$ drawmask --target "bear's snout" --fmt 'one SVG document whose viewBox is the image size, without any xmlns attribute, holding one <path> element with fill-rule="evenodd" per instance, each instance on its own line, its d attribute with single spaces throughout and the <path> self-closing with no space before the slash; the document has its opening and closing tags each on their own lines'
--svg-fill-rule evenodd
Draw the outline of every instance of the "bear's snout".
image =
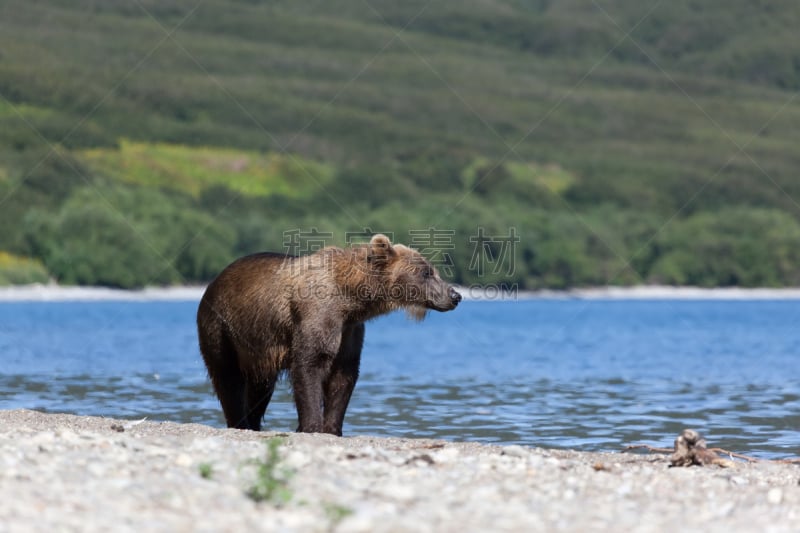
<svg viewBox="0 0 800 533">
<path fill-rule="evenodd" d="M 453 307 L 457 306 L 458 304 L 462 299 L 462 298 L 461 294 L 456 291 L 453 287 L 449 287 L 449 293 L 448 293 L 452 303 Z"/>
</svg>

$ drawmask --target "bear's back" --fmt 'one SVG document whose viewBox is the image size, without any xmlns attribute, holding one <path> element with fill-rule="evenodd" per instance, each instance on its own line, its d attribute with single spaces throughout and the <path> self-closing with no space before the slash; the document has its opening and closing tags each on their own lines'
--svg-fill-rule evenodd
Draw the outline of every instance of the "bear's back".
<svg viewBox="0 0 800 533">
<path fill-rule="evenodd" d="M 227 298 L 234 297 L 234 294 L 226 294 L 232 292 L 241 295 L 258 288 L 268 289 L 271 284 L 275 283 L 275 278 L 284 264 L 288 261 L 295 261 L 295 257 L 284 254 L 271 252 L 261 252 L 239 258 L 228 266 L 210 283 L 205 295 L 217 298 L 221 296 Z"/>
<path fill-rule="evenodd" d="M 200 310 L 217 315 L 225 321 L 251 323 L 253 319 L 264 318 L 263 314 L 270 310 L 279 312 L 286 297 L 281 272 L 284 265 L 295 260 L 294 256 L 279 253 L 262 252 L 240 258 L 229 265 L 209 284 L 201 301 Z M 273 316 L 273 320 L 279 317 Z"/>
</svg>

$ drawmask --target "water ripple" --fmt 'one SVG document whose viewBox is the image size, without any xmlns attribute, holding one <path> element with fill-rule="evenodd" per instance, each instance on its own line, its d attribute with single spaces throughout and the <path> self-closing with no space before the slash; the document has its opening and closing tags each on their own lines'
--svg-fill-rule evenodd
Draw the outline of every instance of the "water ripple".
<svg viewBox="0 0 800 533">
<path fill-rule="evenodd" d="M 765 457 L 800 455 L 800 385 L 796 368 L 800 342 L 796 302 L 466 302 L 455 314 L 434 314 L 422 325 L 392 315 L 369 324 L 362 373 L 344 426 L 347 434 L 437 438 L 590 450 L 615 450 L 632 442 L 668 446 L 685 426 L 701 430 L 715 446 Z M 196 422 L 222 427 L 224 421 L 197 351 L 194 324 L 196 304 L 180 302 L 124 303 L 74 303 L 0 304 L 0 409 L 23 408 L 101 416 Z M 265 428 L 290 432 L 298 424 L 287 384 L 280 384 L 265 419 Z"/>
</svg>

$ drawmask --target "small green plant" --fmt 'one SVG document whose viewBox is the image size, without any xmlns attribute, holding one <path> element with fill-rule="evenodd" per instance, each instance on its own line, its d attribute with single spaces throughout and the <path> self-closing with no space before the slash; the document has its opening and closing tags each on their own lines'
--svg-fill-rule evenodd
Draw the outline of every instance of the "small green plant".
<svg viewBox="0 0 800 533">
<path fill-rule="evenodd" d="M 246 492 L 247 496 L 257 502 L 267 501 L 277 505 L 285 504 L 291 499 L 292 494 L 288 484 L 293 472 L 280 464 L 279 449 L 285 439 L 273 438 L 267 441 L 266 455 L 264 459 L 254 459 L 247 463 L 256 467 L 255 479 Z"/>
<path fill-rule="evenodd" d="M 331 523 L 331 526 L 334 527 L 345 518 L 353 514 L 353 509 L 344 505 L 333 503 L 324 503 L 324 509 L 325 513 Z"/>
<path fill-rule="evenodd" d="M 198 465 L 198 469 L 200 476 L 204 479 L 211 479 L 213 475 L 213 468 L 211 463 L 202 463 Z"/>
</svg>

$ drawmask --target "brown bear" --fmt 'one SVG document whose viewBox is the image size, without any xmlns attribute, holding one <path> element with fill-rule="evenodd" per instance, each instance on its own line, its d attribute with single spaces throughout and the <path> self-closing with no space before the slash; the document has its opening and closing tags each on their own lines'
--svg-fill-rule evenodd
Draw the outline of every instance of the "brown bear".
<svg viewBox="0 0 800 533">
<path fill-rule="evenodd" d="M 402 308 L 420 321 L 429 309 L 444 311 L 455 309 L 462 297 L 419 252 L 399 244 L 393 246 L 386 236 L 377 234 L 368 243 L 345 249 L 327 247 L 309 255 L 297 257 L 271 253 L 260 253 L 240 258 L 224 269 L 208 287 L 199 305 L 197 320 L 200 349 L 229 427 L 259 430 L 278 377 L 284 370 L 289 375 L 299 419 L 298 432 L 321 432 L 341 435 L 345 412 L 358 377 L 366 320 Z"/>
</svg>

